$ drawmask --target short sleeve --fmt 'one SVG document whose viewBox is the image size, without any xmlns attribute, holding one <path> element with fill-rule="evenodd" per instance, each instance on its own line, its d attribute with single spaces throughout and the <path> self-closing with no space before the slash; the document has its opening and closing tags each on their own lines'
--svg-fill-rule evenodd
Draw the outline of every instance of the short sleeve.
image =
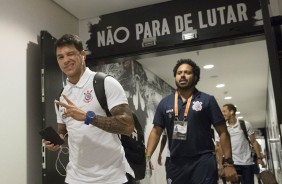
<svg viewBox="0 0 282 184">
<path fill-rule="evenodd" d="M 220 140 L 218 133 L 215 131 L 214 132 L 214 136 L 215 142 L 219 142 Z"/>
<path fill-rule="evenodd" d="M 212 122 L 214 126 L 218 125 L 225 124 L 225 120 L 220 108 L 215 98 L 213 97 L 215 96 L 211 96 L 210 99 L 210 106 L 209 106 L 211 114 Z"/>
<path fill-rule="evenodd" d="M 121 85 L 115 78 L 111 77 L 106 77 L 105 80 L 105 91 L 107 99 L 107 102 L 109 110 L 118 105 L 123 104 L 128 104 L 128 100 L 127 99 L 123 88 Z"/>
<path fill-rule="evenodd" d="M 247 132 L 249 136 L 255 133 L 254 129 L 251 124 L 250 122 L 246 121 L 245 120 L 245 124 L 246 126 Z"/>
<path fill-rule="evenodd" d="M 164 100 L 160 100 L 162 101 L 158 104 L 155 114 L 153 121 L 153 124 L 161 127 L 164 129 L 165 125 L 164 126 L 165 118 L 163 112 L 163 106 Z"/>
</svg>

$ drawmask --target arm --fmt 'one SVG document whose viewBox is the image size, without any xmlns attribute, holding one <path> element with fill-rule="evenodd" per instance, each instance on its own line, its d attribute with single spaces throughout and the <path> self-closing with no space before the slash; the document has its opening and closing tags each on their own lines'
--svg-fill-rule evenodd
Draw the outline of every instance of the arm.
<svg viewBox="0 0 282 184">
<path fill-rule="evenodd" d="M 103 130 L 107 131 L 107 132 L 119 134 L 129 135 L 133 132 L 134 128 L 134 122 L 131 111 L 129 108 L 130 107 L 126 104 L 120 104 L 122 105 L 118 105 L 112 108 L 110 111 L 112 115 L 111 117 L 106 117 L 97 115 L 95 119 L 93 120 L 92 125 L 93 125 L 102 129 Z"/>
<path fill-rule="evenodd" d="M 221 176 L 223 171 L 223 167 L 222 163 L 223 157 L 222 149 L 220 145 L 220 142 L 218 141 L 216 141 L 215 150 L 216 155 L 216 159 L 218 164 L 219 175 Z"/>
<path fill-rule="evenodd" d="M 251 134 L 249 137 L 251 143 L 257 156 L 257 163 L 262 165 L 263 166 L 265 165 L 262 159 L 264 158 L 261 156 L 261 152 L 262 152 L 260 144 L 258 143 L 255 137 L 255 134 Z"/>
<path fill-rule="evenodd" d="M 129 108 L 128 104 L 121 104 L 112 108 L 110 111 L 112 115 L 111 117 L 105 117 L 97 115 L 95 119 L 93 120 L 92 125 L 93 125 L 105 131 L 112 133 L 120 134 L 129 135 L 133 132 L 134 128 L 134 122 L 131 111 Z M 62 95 L 65 99 L 67 102 L 67 104 L 55 100 L 55 103 L 64 107 L 65 107 L 65 116 L 67 117 L 71 117 L 79 121 L 83 121 L 84 122 L 86 118 L 86 112 L 80 109 L 71 101 L 64 95 Z"/>
<path fill-rule="evenodd" d="M 160 137 L 162 133 L 163 129 L 160 127 L 155 125 L 152 129 L 149 136 L 147 144 L 146 155 L 147 157 L 151 157 L 155 150 L 157 146 L 160 139 Z"/>
<path fill-rule="evenodd" d="M 222 154 L 223 154 L 225 158 L 232 158 L 232 151 L 231 147 L 230 136 L 227 130 L 227 128 L 225 124 L 221 125 L 218 125 L 214 127 L 219 135 L 220 139 L 219 138 L 220 142 L 220 145 L 222 150 Z"/>
<path fill-rule="evenodd" d="M 225 124 L 221 124 L 223 125 L 219 125 L 215 126 L 215 128 L 218 134 L 220 139 L 220 143 L 221 149 L 225 159 L 232 158 L 232 151 L 231 146 L 230 137 L 229 133 Z M 224 176 L 225 176 L 227 181 L 231 181 L 233 182 L 238 181 L 238 177 L 235 169 L 232 163 L 224 166 L 222 174 Z"/>
<path fill-rule="evenodd" d="M 167 141 L 167 137 L 168 136 L 164 135 L 163 134 L 161 142 L 160 149 L 158 157 L 158 164 L 161 165 L 162 165 L 162 156 L 161 156 Z"/>
</svg>

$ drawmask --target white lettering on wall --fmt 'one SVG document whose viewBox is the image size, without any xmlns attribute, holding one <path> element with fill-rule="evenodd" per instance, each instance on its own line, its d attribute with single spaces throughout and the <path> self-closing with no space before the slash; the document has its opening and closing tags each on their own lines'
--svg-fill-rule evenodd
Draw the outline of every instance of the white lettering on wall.
<svg viewBox="0 0 282 184">
<path fill-rule="evenodd" d="M 173 23 L 168 24 L 167 17 L 160 20 L 150 20 L 140 23 L 135 23 L 135 36 L 136 40 L 141 40 L 145 38 L 159 37 L 171 34 L 170 29 L 175 29 L 175 33 L 187 32 L 191 31 L 195 29 L 201 29 L 218 26 L 236 23 L 244 21 L 248 21 L 247 11 L 247 5 L 244 3 L 236 3 L 238 4 L 221 6 L 199 11 L 194 14 L 188 12 L 181 15 L 175 15 Z M 120 44 L 124 43 L 129 40 L 130 36 L 130 31 L 134 32 L 134 30 L 130 30 L 126 27 L 119 27 L 113 30 L 112 26 L 108 26 L 105 30 L 97 31 L 97 39 L 98 47 L 102 47 L 116 44 Z M 197 20 L 199 27 L 192 24 Z"/>
<path fill-rule="evenodd" d="M 184 14 L 182 18 L 182 16 L 175 16 L 175 27 L 176 33 L 182 32 L 185 31 L 189 31 L 193 30 L 193 27 L 188 24 L 192 24 L 192 20 L 189 20 L 190 16 L 191 18 L 191 13 L 187 14 Z"/>
<path fill-rule="evenodd" d="M 113 45 L 114 44 L 113 37 L 112 33 L 111 26 L 106 28 L 108 29 L 107 34 L 106 45 Z"/>
<path fill-rule="evenodd" d="M 233 23 L 235 23 L 248 20 L 247 13 L 247 8 L 246 4 L 242 3 L 238 3 L 240 4 L 236 4 L 236 6 L 229 5 L 226 7 L 221 7 L 210 9 L 205 10 L 207 11 L 199 11 L 198 13 L 199 25 L 200 29 L 209 27 L 218 26 L 218 24 L 223 25 Z M 218 19 L 218 16 L 220 20 L 216 20 Z"/>
<path fill-rule="evenodd" d="M 216 13 L 216 9 L 214 8 L 211 10 L 207 10 L 208 20 L 208 24 L 211 26 L 215 26 L 217 24 Z"/>
<path fill-rule="evenodd" d="M 237 3 L 238 18 L 238 19 L 241 23 L 241 21 L 246 21 L 248 20 L 247 13 L 247 7 L 245 3 L 239 3 L 238 5 Z"/>
<path fill-rule="evenodd" d="M 100 32 L 99 30 L 97 33 L 97 39 L 98 47 L 106 46 L 110 45 L 114 45 L 116 41 L 118 43 L 123 43 L 127 41 L 130 35 L 129 29 L 125 27 L 121 27 L 117 28 L 113 33 L 112 31 L 112 27 L 110 26 L 108 27 L 107 28 L 107 33 L 106 35 L 104 30 Z M 121 32 L 124 32 L 125 34 L 124 38 L 118 38 L 117 34 Z M 120 35 L 122 35 L 121 33 Z"/>
<path fill-rule="evenodd" d="M 136 35 L 136 40 L 140 40 L 142 36 L 142 39 L 145 38 L 149 38 L 157 36 L 161 36 L 170 34 L 170 30 L 166 19 L 165 18 L 162 20 L 162 24 L 159 20 L 153 20 L 150 25 L 150 22 L 145 22 L 144 25 L 142 23 L 138 23 L 135 25 Z M 143 38 L 142 35 L 142 33 L 143 34 Z"/>
<path fill-rule="evenodd" d="M 114 33 L 114 40 L 118 43 L 123 43 L 127 41 L 130 35 L 130 34 L 129 30 L 125 27 L 119 27 Z M 119 39 L 117 36 L 117 35 L 119 31 L 124 31 L 125 33 L 125 37 L 123 39 Z"/>
</svg>

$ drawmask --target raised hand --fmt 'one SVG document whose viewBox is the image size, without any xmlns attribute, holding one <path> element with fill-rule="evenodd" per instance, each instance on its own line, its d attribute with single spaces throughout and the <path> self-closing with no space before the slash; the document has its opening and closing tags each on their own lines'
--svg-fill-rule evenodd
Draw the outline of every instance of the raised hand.
<svg viewBox="0 0 282 184">
<path fill-rule="evenodd" d="M 57 100 L 53 101 L 57 104 L 65 108 L 64 116 L 65 115 L 67 117 L 71 117 L 76 120 L 81 121 L 85 121 L 86 117 L 86 112 L 85 112 L 80 109 L 70 100 L 64 95 L 62 95 L 66 101 L 67 103 L 68 104 L 59 101 Z"/>
</svg>

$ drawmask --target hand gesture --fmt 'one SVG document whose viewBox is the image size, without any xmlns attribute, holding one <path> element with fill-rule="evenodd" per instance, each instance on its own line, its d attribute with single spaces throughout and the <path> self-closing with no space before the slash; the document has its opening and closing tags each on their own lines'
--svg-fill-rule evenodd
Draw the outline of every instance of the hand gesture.
<svg viewBox="0 0 282 184">
<path fill-rule="evenodd" d="M 68 104 L 59 101 L 57 100 L 53 101 L 57 104 L 66 108 L 65 109 L 64 115 L 67 117 L 71 117 L 76 120 L 81 121 L 85 121 L 86 117 L 86 113 L 80 109 L 70 100 L 64 95 L 62 95 L 66 101 L 67 103 Z"/>
</svg>

